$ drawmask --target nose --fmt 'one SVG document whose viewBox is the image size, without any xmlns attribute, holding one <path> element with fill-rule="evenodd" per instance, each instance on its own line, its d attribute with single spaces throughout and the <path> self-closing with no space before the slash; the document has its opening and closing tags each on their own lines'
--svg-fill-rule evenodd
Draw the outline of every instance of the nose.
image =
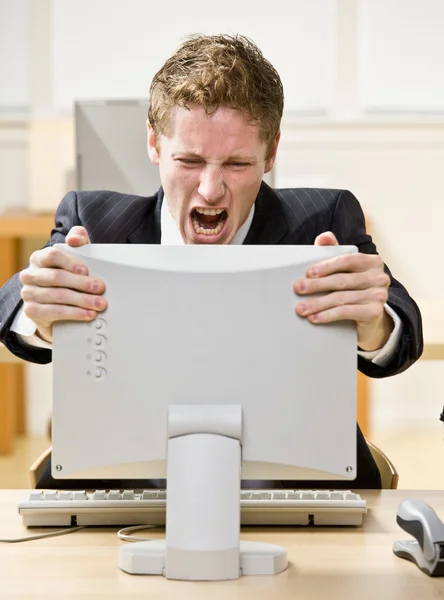
<svg viewBox="0 0 444 600">
<path fill-rule="evenodd" d="M 207 202 L 216 202 L 224 195 L 225 189 L 222 170 L 221 168 L 208 165 L 202 170 L 198 192 Z"/>
</svg>

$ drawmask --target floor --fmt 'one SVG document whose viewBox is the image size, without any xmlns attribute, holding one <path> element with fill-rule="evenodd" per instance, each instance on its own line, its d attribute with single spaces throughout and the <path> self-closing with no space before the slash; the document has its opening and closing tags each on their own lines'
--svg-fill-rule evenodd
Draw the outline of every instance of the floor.
<svg viewBox="0 0 444 600">
<path fill-rule="evenodd" d="M 427 431 L 376 432 L 370 438 L 392 461 L 399 473 L 399 489 L 444 489 L 444 429 Z M 47 437 L 24 437 L 18 439 L 13 453 L 8 456 L 0 456 L 0 488 L 20 488 L 25 489 L 30 487 L 29 468 L 35 460 L 50 444 Z"/>
</svg>

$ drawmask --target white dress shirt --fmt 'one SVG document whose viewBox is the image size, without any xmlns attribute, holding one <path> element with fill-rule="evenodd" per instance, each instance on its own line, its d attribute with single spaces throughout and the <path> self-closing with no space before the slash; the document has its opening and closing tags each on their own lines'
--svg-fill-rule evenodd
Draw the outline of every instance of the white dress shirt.
<svg viewBox="0 0 444 600">
<path fill-rule="evenodd" d="M 370 352 L 358 351 L 358 354 L 364 358 L 382 367 L 387 364 L 392 356 L 396 351 L 401 334 L 402 324 L 401 320 L 394 310 L 386 304 L 385 309 L 394 322 L 394 328 L 386 344 L 381 349 Z M 14 319 L 10 329 L 19 335 L 24 342 L 33 346 L 51 349 L 52 344 L 41 339 L 36 333 L 36 326 L 34 322 L 26 316 L 21 307 Z M 183 245 L 184 243 L 181 234 L 164 198 L 161 209 L 161 245 Z M 240 245 L 244 242 L 249 230 L 254 216 L 255 206 L 253 205 L 245 222 L 238 230 L 230 243 L 234 245 Z"/>
</svg>

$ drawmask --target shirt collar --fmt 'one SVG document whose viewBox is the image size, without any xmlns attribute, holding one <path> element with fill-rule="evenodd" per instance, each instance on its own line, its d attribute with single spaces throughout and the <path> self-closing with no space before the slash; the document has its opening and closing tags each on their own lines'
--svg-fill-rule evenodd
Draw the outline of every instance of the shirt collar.
<svg viewBox="0 0 444 600">
<path fill-rule="evenodd" d="M 161 245 L 183 245 L 184 243 L 180 232 L 169 210 L 165 196 L 162 201 L 161 212 Z M 254 217 L 255 205 L 253 204 L 247 217 L 247 218 L 243 224 L 237 231 L 230 244 L 235 245 L 242 245 L 247 235 Z"/>
</svg>

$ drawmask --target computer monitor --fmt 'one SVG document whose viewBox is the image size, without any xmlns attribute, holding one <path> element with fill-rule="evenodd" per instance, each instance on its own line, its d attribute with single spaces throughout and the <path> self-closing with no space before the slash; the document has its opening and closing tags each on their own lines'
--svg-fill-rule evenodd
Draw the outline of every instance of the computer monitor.
<svg viewBox="0 0 444 600">
<path fill-rule="evenodd" d="M 185 578 L 231 578 L 239 574 L 239 491 L 241 479 L 355 479 L 356 474 L 356 393 L 357 339 L 354 324 L 345 321 L 326 325 L 314 325 L 295 314 L 294 280 L 304 276 L 308 266 L 343 252 L 356 252 L 356 247 L 274 246 L 225 246 L 93 245 L 71 248 L 62 244 L 63 249 L 82 258 L 91 273 L 105 280 L 108 309 L 91 323 L 62 322 L 54 325 L 53 354 L 54 389 L 52 474 L 56 478 L 127 479 L 168 477 L 166 576 Z M 135 552 L 133 543 L 127 552 Z"/>
</svg>

